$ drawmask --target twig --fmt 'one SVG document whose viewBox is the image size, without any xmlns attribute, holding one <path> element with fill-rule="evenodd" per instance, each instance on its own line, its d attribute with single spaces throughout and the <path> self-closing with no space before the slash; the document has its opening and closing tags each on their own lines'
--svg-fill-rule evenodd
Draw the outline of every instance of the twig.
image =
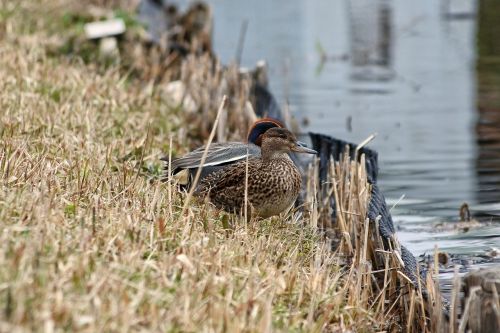
<svg viewBox="0 0 500 333">
<path fill-rule="evenodd" d="M 201 173 L 204 164 L 207 156 L 210 145 L 215 135 L 217 124 L 224 109 L 227 103 L 227 97 L 225 94 L 220 105 L 210 134 L 203 154 L 193 182 L 189 191 L 182 210 L 182 217 L 186 214 L 188 206 L 198 183 Z"/>
<path fill-rule="evenodd" d="M 468 323 L 470 308 L 473 298 L 477 298 L 477 292 L 482 289 L 476 285 L 475 287 L 471 288 L 467 301 L 464 308 L 462 318 L 460 324 L 458 328 L 458 332 L 461 333 L 465 332 L 466 324 Z M 454 327 L 455 322 L 453 317 L 451 317 L 450 320 L 450 331 L 455 328 Z"/>
<path fill-rule="evenodd" d="M 394 202 L 394 204 L 389 210 L 389 212 L 393 212 L 391 211 L 405 198 L 405 194 L 402 194 L 401 196 L 395 204 Z"/>
<path fill-rule="evenodd" d="M 374 139 L 377 135 L 377 133 L 374 133 L 372 134 L 358 145 L 356 148 L 356 152 L 357 152 L 365 146 Z"/>
<path fill-rule="evenodd" d="M 169 140 L 168 164 L 168 194 L 169 210 L 170 218 L 174 217 L 173 216 L 172 201 L 172 171 L 171 167 L 172 163 L 172 144 L 173 140 L 172 135 L 170 135 Z"/>
<path fill-rule="evenodd" d="M 246 156 L 245 173 L 245 183 L 244 202 L 244 217 L 246 222 L 248 222 L 248 163 L 249 159 L 248 145 L 247 148 Z"/>
</svg>

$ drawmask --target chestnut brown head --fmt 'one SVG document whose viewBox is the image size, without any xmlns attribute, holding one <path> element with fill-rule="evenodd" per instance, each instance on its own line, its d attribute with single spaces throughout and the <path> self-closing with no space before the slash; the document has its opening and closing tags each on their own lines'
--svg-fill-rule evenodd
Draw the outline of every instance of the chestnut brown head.
<svg viewBox="0 0 500 333">
<path fill-rule="evenodd" d="M 264 118 L 255 122 L 250 129 L 248 133 L 247 140 L 250 143 L 252 143 L 260 147 L 262 143 L 262 136 L 265 132 L 271 128 L 279 127 L 280 128 L 286 127 L 280 121 L 273 118 Z"/>
</svg>

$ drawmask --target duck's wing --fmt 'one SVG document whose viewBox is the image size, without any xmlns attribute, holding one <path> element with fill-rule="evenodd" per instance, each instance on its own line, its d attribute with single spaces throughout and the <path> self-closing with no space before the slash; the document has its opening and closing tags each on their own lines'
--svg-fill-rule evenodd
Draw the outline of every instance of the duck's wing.
<svg viewBox="0 0 500 333">
<path fill-rule="evenodd" d="M 230 142 L 228 143 L 215 143 L 211 144 L 207 152 L 207 155 L 203 167 L 214 166 L 220 165 L 244 159 L 248 156 L 260 156 L 260 148 L 253 144 L 248 144 L 237 142 Z M 199 167 L 205 150 L 205 145 L 187 154 L 180 158 L 173 160 L 171 167 L 173 174 L 182 169 L 190 169 Z M 167 160 L 166 158 L 162 158 L 162 160 Z"/>
<path fill-rule="evenodd" d="M 246 160 L 242 160 L 223 169 L 213 173 L 202 179 L 195 192 L 199 196 L 209 196 L 211 202 L 216 206 L 229 212 L 238 211 L 243 207 L 244 201 L 246 170 Z M 248 161 L 248 173 L 253 174 L 260 166 L 260 158 L 252 157 Z"/>
</svg>

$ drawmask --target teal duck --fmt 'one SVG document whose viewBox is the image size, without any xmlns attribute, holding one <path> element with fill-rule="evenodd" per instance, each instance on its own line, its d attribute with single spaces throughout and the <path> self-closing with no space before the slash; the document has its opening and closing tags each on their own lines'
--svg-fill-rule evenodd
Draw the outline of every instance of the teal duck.
<svg viewBox="0 0 500 333">
<path fill-rule="evenodd" d="M 248 157 L 248 206 L 252 216 L 257 216 L 261 218 L 266 218 L 279 214 L 292 206 L 298 197 L 302 182 L 301 175 L 298 169 L 289 156 L 290 152 L 316 154 L 314 150 L 308 148 L 298 141 L 292 133 L 286 129 L 276 127 L 267 130 L 261 137 L 261 151 L 260 156 L 253 155 Z M 231 213 L 241 213 L 244 208 L 246 176 L 246 158 L 215 172 L 202 179 L 196 189 L 195 194 L 201 197 L 206 197 L 218 208 Z"/>
<path fill-rule="evenodd" d="M 209 175 L 241 160 L 246 159 L 247 155 L 250 157 L 254 156 L 258 157 L 261 153 L 261 148 L 262 136 L 268 129 L 276 127 L 285 127 L 280 121 L 272 118 L 265 118 L 255 122 L 249 130 L 246 143 L 242 142 L 212 143 L 209 147 L 200 178 L 203 179 Z M 205 146 L 203 146 L 179 158 L 172 161 L 171 168 L 172 175 L 179 185 L 186 187 L 189 185 L 199 167 L 205 150 Z M 168 156 L 161 159 L 168 162 Z"/>
</svg>

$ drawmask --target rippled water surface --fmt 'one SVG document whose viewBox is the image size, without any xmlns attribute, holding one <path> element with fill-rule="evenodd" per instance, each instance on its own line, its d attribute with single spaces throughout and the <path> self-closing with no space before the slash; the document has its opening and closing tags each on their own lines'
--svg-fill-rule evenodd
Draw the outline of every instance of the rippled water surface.
<svg viewBox="0 0 500 333">
<path fill-rule="evenodd" d="M 243 1 L 212 0 L 215 21 L 214 40 L 216 52 L 225 63 L 235 59 L 241 25 L 248 22 L 241 64 L 252 68 L 258 60 L 265 59 L 269 66 L 272 91 L 283 106 L 288 103 L 290 111 L 305 130 L 320 132 L 354 142 L 360 142 L 374 132 L 379 134 L 371 146 L 379 152 L 381 186 L 390 206 L 396 205 L 392 211 L 400 240 L 416 255 L 431 253 L 436 245 L 450 253 L 474 258 L 492 247 L 500 247 L 500 103 L 496 91 L 500 91 L 500 61 L 491 63 L 491 58 L 500 57 L 500 48 L 495 49 L 493 31 L 499 31 L 500 14 L 482 14 L 480 3 L 473 1 L 407 1 L 403 0 L 309 1 Z M 434 227 L 436 223 L 458 221 L 458 209 L 463 202 L 469 203 L 473 216 L 483 222 L 483 226 L 465 233 L 449 229 L 438 231 Z"/>
</svg>

